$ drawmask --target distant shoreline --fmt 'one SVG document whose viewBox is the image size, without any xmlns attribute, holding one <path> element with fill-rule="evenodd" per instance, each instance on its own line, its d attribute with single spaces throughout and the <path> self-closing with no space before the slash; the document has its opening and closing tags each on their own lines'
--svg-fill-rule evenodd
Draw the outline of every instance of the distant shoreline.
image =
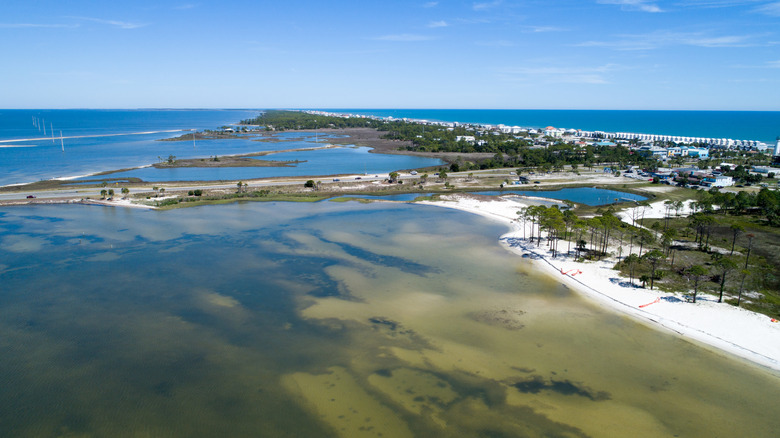
<svg viewBox="0 0 780 438">
<path fill-rule="evenodd" d="M 371 115 L 400 119 L 421 120 L 440 122 L 459 122 L 463 124 L 521 126 L 539 129 L 549 126 L 577 129 L 588 131 L 619 132 L 632 132 L 665 136 L 744 139 L 772 144 L 780 133 L 780 111 L 685 110 L 625 110 L 603 109 L 375 109 L 344 109 L 312 109 L 312 110 L 346 114 Z"/>
</svg>

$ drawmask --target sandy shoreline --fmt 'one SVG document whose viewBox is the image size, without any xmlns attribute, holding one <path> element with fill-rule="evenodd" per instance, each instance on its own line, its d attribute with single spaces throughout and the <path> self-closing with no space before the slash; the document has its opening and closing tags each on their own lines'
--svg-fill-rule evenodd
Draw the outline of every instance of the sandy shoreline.
<svg viewBox="0 0 780 438">
<path fill-rule="evenodd" d="M 565 255 L 566 245 L 561 243 L 560 250 L 564 255 L 553 258 L 543 242 L 540 247 L 523 236 L 530 236 L 530 224 L 525 231 L 520 222 L 515 220 L 520 209 L 538 201 L 556 201 L 545 198 L 487 197 L 463 194 L 443 195 L 439 201 L 425 201 L 420 204 L 456 209 L 480 215 L 508 226 L 510 230 L 499 238 L 500 243 L 509 251 L 528 259 L 536 269 L 549 275 L 598 304 L 631 317 L 652 327 L 675 333 L 680 336 L 705 344 L 773 370 L 780 371 L 780 323 L 772 322 L 770 317 L 724 303 L 716 303 L 716 297 L 701 293 L 696 304 L 686 302 L 687 291 L 672 294 L 646 289 L 629 284 L 628 279 L 619 277 L 619 273 L 612 269 L 615 260 L 583 263 Z M 134 203 L 129 199 L 108 201 L 61 198 L 49 199 L 3 201 L 4 205 L 47 204 L 68 204 L 73 203 L 120 207 L 155 209 L 148 205 Z M 663 217 L 665 210 L 663 202 L 655 202 L 646 209 L 644 218 Z M 630 209 L 618 214 L 626 222 L 631 222 Z M 688 203 L 681 213 L 686 215 Z"/>
<path fill-rule="evenodd" d="M 717 303 L 716 297 L 705 294 L 698 295 L 696 305 L 687 301 L 683 292 L 671 294 L 630 285 L 628 279 L 619 277 L 619 273 L 612 269 L 615 260 L 583 263 L 574 261 L 573 257 L 559 256 L 553 259 L 544 242 L 539 246 L 525 238 L 521 223 L 515 220 L 517 211 L 526 205 L 517 200 L 497 198 L 491 201 L 480 200 L 464 196 L 450 196 L 441 201 L 422 203 L 428 205 L 457 209 L 479 215 L 506 224 L 511 230 L 500 237 L 500 242 L 507 250 L 530 260 L 535 268 L 550 275 L 598 304 L 631 317 L 651 327 L 673 332 L 682 337 L 700 342 L 775 371 L 780 371 L 780 323 L 772 322 L 770 317 L 724 303 Z M 565 254 L 566 249 L 562 244 L 560 251 Z M 527 228 L 525 236 L 531 236 Z"/>
</svg>

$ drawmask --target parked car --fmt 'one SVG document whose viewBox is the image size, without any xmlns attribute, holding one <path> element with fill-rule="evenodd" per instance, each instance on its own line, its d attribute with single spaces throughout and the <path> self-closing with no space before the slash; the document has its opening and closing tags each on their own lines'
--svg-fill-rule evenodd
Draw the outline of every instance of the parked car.
<svg viewBox="0 0 780 438">
<path fill-rule="evenodd" d="M 27 199 L 32 199 L 37 198 L 33 195 L 29 195 L 28 194 Z"/>
</svg>

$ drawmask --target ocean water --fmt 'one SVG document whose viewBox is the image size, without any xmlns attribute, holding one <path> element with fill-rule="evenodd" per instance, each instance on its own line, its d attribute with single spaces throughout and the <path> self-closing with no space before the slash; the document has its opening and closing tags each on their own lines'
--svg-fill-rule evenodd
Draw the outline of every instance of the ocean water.
<svg viewBox="0 0 780 438">
<path fill-rule="evenodd" d="M 420 119 L 436 121 L 517 126 L 539 128 L 550 126 L 568 129 L 580 129 L 590 131 L 621 132 L 713 138 L 728 138 L 740 140 L 755 140 L 774 144 L 776 137 L 780 135 L 780 112 L 774 111 L 655 111 L 637 110 L 633 111 L 621 110 L 489 110 L 385 109 L 328 109 L 328 111 L 388 117 Z"/>
<path fill-rule="evenodd" d="M 143 110 L 94 110 L 90 109 L 56 110 L 16 110 L 0 109 L 0 129 L 2 139 L 16 139 L 44 137 L 42 130 L 37 129 L 32 123 L 32 117 L 45 121 L 47 137 L 52 125 L 57 136 L 61 130 L 64 136 L 112 134 L 119 133 L 129 133 L 178 129 L 212 129 L 238 122 L 242 119 L 254 117 L 260 112 L 256 110 L 222 110 L 218 109 L 198 110 L 157 109 Z"/>
<path fill-rule="evenodd" d="M 213 129 L 256 116 L 260 110 L 0 110 L 0 140 L 15 140 L 10 142 L 0 142 L 0 185 L 32 182 L 45 179 L 80 176 L 99 172 L 149 165 L 172 154 L 180 158 L 197 158 L 277 149 L 278 144 L 257 142 L 250 139 L 216 140 L 192 142 L 161 142 L 156 140 L 177 136 L 187 131 L 161 132 L 170 130 Z M 780 112 L 638 111 L 500 110 L 372 110 L 348 109 L 343 111 L 352 113 L 434 120 L 544 127 L 550 125 L 566 128 L 757 140 L 771 143 L 780 132 Z M 188 170 L 182 172 L 144 170 L 139 173 L 151 181 L 169 181 L 184 178 L 196 180 L 243 179 L 277 176 L 299 176 L 304 174 L 331 175 L 342 173 L 376 173 L 441 164 L 438 160 L 419 158 L 392 158 L 353 151 L 313 153 L 305 156 L 311 163 L 290 169 L 234 169 Z M 299 149 L 313 146 L 311 137 L 296 135 L 297 140 L 284 143 L 284 149 Z M 57 136 L 61 133 L 66 137 L 102 135 L 98 137 L 64 139 L 64 153 L 61 142 L 50 138 L 52 125 Z M 32 125 L 33 116 L 46 125 L 46 135 Z M 270 159 L 303 159 L 297 153 L 290 156 L 277 156 Z"/>
<path fill-rule="evenodd" d="M 550 278 L 536 274 L 526 260 L 509 254 L 496 241 L 506 228 L 472 214 L 429 206 L 371 203 L 239 203 L 162 212 L 72 205 L 0 208 L 0 437 L 100 436 L 123 437 L 145 436 L 164 437 L 220 436 L 329 437 L 621 436 L 644 437 L 774 436 L 780 427 L 775 400 L 780 388 L 778 376 L 593 306 Z"/>
<path fill-rule="evenodd" d="M 160 142 L 155 140 L 178 136 L 184 132 L 148 134 L 135 134 L 145 132 L 197 129 L 212 129 L 256 115 L 258 111 L 202 110 L 0 110 L 0 140 L 14 140 L 18 141 L 0 143 L 0 185 L 31 182 L 60 177 L 70 177 L 103 171 L 147 165 L 158 161 L 158 157 L 174 155 L 182 158 L 220 154 L 239 153 L 248 145 L 239 143 L 202 143 L 194 148 L 191 142 Z M 59 140 L 51 141 L 51 124 L 58 137 L 61 130 L 64 137 L 115 134 L 134 134 L 118 136 L 64 139 L 65 153 Z M 33 116 L 43 120 L 46 126 L 46 135 L 34 127 L 32 121 Z M 22 139 L 39 139 L 26 141 Z"/>
<path fill-rule="evenodd" d="M 69 178 L 113 170 L 146 166 L 173 155 L 179 158 L 206 158 L 216 155 L 231 155 L 274 150 L 290 150 L 322 146 L 328 136 L 303 135 L 299 133 L 280 133 L 279 137 L 289 141 L 281 142 L 256 141 L 257 137 L 217 140 L 165 142 L 157 140 L 178 136 L 189 131 L 163 132 L 171 130 L 214 129 L 256 116 L 259 111 L 235 110 L 0 110 L 0 140 L 16 140 L 9 142 L 0 142 L 0 185 L 23 183 L 55 178 Z M 392 155 L 368 154 L 368 148 L 346 148 L 332 151 L 289 152 L 265 157 L 270 160 L 293 160 L 308 161 L 293 167 L 274 168 L 140 169 L 121 175 L 141 177 L 148 181 L 205 180 L 233 180 L 282 176 L 331 175 L 346 173 L 386 173 L 390 171 L 438 165 L 443 163 L 437 159 Z M 43 120 L 47 131 L 46 136 L 32 125 L 32 117 Z M 53 124 L 56 136 L 73 137 L 99 135 L 99 137 L 51 139 L 50 124 Z"/>
</svg>

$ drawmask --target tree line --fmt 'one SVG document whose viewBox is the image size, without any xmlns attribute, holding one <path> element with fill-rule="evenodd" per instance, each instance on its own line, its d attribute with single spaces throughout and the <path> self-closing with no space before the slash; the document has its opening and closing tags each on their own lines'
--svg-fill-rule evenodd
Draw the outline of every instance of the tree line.
<svg viewBox="0 0 780 438">
<path fill-rule="evenodd" d="M 656 282 L 663 280 L 664 286 L 676 290 L 691 290 L 690 298 L 694 303 L 702 289 L 708 289 L 717 294 L 719 303 L 724 300 L 724 291 L 731 290 L 736 296 L 731 303 L 741 306 L 746 285 L 756 288 L 771 288 L 772 275 L 765 272 L 765 262 L 751 257 L 756 236 L 737 224 L 730 225 L 730 248 L 714 250 L 710 243 L 713 227 L 724 225 L 717 215 L 733 214 L 718 210 L 706 210 L 706 204 L 698 205 L 694 201 L 692 208 L 702 209 L 684 219 L 679 217 L 683 202 L 670 200 L 665 203 L 666 210 L 665 217 L 647 228 L 643 227 L 645 205 L 632 209 L 628 223 L 619 219 L 612 207 L 600 210 L 595 217 L 579 218 L 570 208 L 548 207 L 543 205 L 526 207 L 517 212 L 519 221 L 523 226 L 523 238 L 539 246 L 545 245 L 554 259 L 562 254 L 572 255 L 577 259 L 599 260 L 609 255 L 618 256 L 615 268 L 624 272 L 632 285 L 637 279 L 643 287 L 655 288 Z M 767 294 L 751 303 L 751 309 L 780 317 L 780 306 L 772 303 L 778 298 L 776 291 L 764 289 Z M 687 221 L 687 226 L 680 227 L 679 221 Z M 737 242 L 741 245 L 740 252 L 735 251 Z M 685 245 L 685 242 L 694 242 L 694 246 Z M 563 242 L 566 248 L 559 248 Z"/>
<path fill-rule="evenodd" d="M 534 147 L 534 139 L 530 136 L 521 137 L 492 131 L 476 132 L 463 126 L 449 127 L 398 120 L 380 120 L 319 115 L 293 111 L 271 110 L 255 118 L 241 121 L 242 124 L 260 125 L 273 130 L 369 127 L 384 133 L 381 138 L 409 142 L 405 150 L 418 152 L 493 153 L 493 158 L 472 161 L 462 160 L 455 161 L 459 171 L 507 167 L 546 167 L 552 169 L 561 169 L 567 165 L 582 165 L 589 168 L 604 163 L 616 164 L 620 168 L 626 165 L 638 165 L 651 170 L 657 168 L 657 161 L 635 154 L 625 146 L 607 146 L 591 145 L 580 147 L 560 139 L 546 138 L 547 147 Z M 471 136 L 475 138 L 474 143 L 458 137 Z"/>
</svg>

